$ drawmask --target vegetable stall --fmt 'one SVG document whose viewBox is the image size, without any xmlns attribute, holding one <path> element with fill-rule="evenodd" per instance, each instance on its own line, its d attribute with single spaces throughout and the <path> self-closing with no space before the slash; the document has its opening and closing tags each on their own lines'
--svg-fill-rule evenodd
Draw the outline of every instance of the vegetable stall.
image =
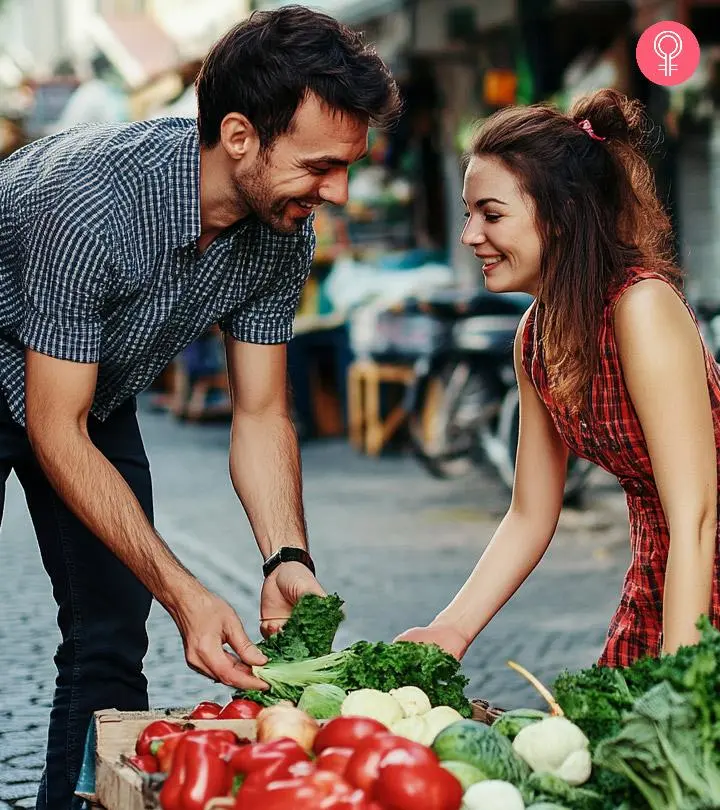
<svg viewBox="0 0 720 810">
<path fill-rule="evenodd" d="M 113 713 L 120 726 L 96 724 L 103 738 L 97 739 L 97 794 L 91 797 L 110 810 L 219 810 L 223 808 L 278 810 L 481 810 L 708 810 L 720 807 L 720 632 L 701 619 L 702 641 L 659 659 L 646 658 L 622 670 L 594 666 L 578 672 L 562 672 L 548 689 L 516 663 L 509 665 L 530 680 L 547 701 L 547 709 L 488 710 L 486 704 L 465 697 L 467 682 L 459 662 L 432 644 L 358 642 L 343 650 L 333 651 L 333 641 L 343 615 L 340 597 L 303 596 L 282 631 L 259 644 L 269 661 L 253 671 L 271 687 L 266 692 L 236 692 L 224 706 L 204 701 L 189 711 L 126 718 L 122 735 L 123 713 Z"/>
</svg>

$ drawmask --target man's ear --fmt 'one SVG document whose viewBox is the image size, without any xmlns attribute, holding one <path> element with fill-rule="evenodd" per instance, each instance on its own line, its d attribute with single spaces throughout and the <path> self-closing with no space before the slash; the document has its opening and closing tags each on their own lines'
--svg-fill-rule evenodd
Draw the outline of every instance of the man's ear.
<svg viewBox="0 0 720 810">
<path fill-rule="evenodd" d="M 248 161 L 253 162 L 260 149 L 260 142 L 256 129 L 245 115 L 238 113 L 228 113 L 221 123 L 220 132 L 220 140 L 223 147 L 230 158 L 236 161 Z"/>
</svg>

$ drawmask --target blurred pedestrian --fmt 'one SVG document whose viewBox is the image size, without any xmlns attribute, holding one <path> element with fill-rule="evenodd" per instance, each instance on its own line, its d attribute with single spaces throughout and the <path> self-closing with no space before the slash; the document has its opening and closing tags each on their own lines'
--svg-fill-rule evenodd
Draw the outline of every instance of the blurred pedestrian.
<svg viewBox="0 0 720 810">
<path fill-rule="evenodd" d="M 91 61 L 92 76 L 78 86 L 70 96 L 59 117 L 52 127 L 52 132 L 59 132 L 78 124 L 93 123 L 109 123 L 126 122 L 130 120 L 130 111 L 128 99 L 121 79 L 108 59 L 103 54 L 97 54 Z"/>
<path fill-rule="evenodd" d="M 346 203 L 348 166 L 365 155 L 369 125 L 390 122 L 399 110 L 397 86 L 383 63 L 359 35 L 328 16 L 290 5 L 272 12 L 258 12 L 236 26 L 210 50 L 197 81 L 199 120 L 172 118 L 126 124 L 82 126 L 45 138 L 14 153 L 0 167 L 0 486 L 13 468 L 23 486 L 57 604 L 61 641 L 56 657 L 58 676 L 50 722 L 47 761 L 36 807 L 63 810 L 80 803 L 72 799 L 91 713 L 99 709 L 142 710 L 149 704 L 142 662 L 147 649 L 146 623 L 153 595 L 172 616 L 182 636 L 188 666 L 222 683 L 244 688 L 265 686 L 249 670 L 266 659 L 250 641 L 234 609 L 206 589 L 176 557 L 153 527 L 150 470 L 136 420 L 135 395 L 147 387 L 176 355 L 216 322 L 224 331 L 233 404 L 229 471 L 265 561 L 260 613 L 264 634 L 279 629 L 302 593 L 322 593 L 307 546 L 297 439 L 287 406 L 286 353 L 298 298 L 309 272 L 314 249 L 312 209 L 324 202 Z M 208 514 L 208 540 L 214 530 Z"/>
<path fill-rule="evenodd" d="M 720 556 L 718 552 L 718 445 L 720 441 L 720 370 L 700 335 L 695 317 L 682 292 L 680 274 L 674 265 L 670 222 L 656 195 L 651 171 L 643 155 L 644 112 L 642 106 L 613 90 L 602 90 L 579 99 L 566 116 L 546 106 L 506 108 L 490 118 L 475 137 L 463 184 L 467 220 L 462 239 L 481 262 L 486 286 L 493 292 L 523 291 L 535 298 L 518 329 L 514 350 L 520 397 L 520 433 L 515 483 L 510 507 L 477 566 L 456 597 L 429 626 L 406 631 L 400 638 L 437 643 L 459 657 L 538 564 L 553 536 L 561 510 L 568 452 L 585 457 L 617 477 L 627 496 L 632 558 L 599 664 L 624 667 L 642 656 L 673 652 L 698 640 L 697 621 L 704 614 L 720 627 Z"/>
</svg>

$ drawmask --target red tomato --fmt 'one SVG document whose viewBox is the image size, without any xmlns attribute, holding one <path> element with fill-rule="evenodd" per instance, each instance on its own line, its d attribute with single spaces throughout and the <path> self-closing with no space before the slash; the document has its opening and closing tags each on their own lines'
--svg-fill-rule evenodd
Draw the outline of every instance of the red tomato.
<svg viewBox="0 0 720 810">
<path fill-rule="evenodd" d="M 326 748 L 332 747 L 355 748 L 361 740 L 379 733 L 387 733 L 389 729 L 381 723 L 371 718 L 355 717 L 336 717 L 321 727 L 315 738 L 313 748 L 314 754 L 319 754 Z"/>
<path fill-rule="evenodd" d="M 250 700 L 238 698 L 230 701 L 222 707 L 221 711 L 217 714 L 218 719 L 255 719 L 263 707 L 259 704 Z"/>
<path fill-rule="evenodd" d="M 347 765 L 354 752 L 353 748 L 330 747 L 325 749 L 316 757 L 315 764 L 318 770 L 329 771 L 336 773 L 341 776 L 344 776 Z"/>
<path fill-rule="evenodd" d="M 216 719 L 222 707 L 217 703 L 208 701 L 204 701 L 196 705 L 195 707 L 189 715 L 189 719 Z"/>
<path fill-rule="evenodd" d="M 381 767 L 379 776 L 373 787 L 373 798 L 379 802 L 385 810 L 415 810 L 422 805 L 423 810 L 459 810 L 462 804 L 463 790 L 458 780 L 449 772 L 438 765 L 420 765 L 388 764 Z"/>
<path fill-rule="evenodd" d="M 364 790 L 369 794 L 382 766 L 392 764 L 431 766 L 439 764 L 436 755 L 428 747 L 391 733 L 385 733 L 365 740 L 357 747 L 346 768 L 345 777 L 349 783 Z"/>
</svg>

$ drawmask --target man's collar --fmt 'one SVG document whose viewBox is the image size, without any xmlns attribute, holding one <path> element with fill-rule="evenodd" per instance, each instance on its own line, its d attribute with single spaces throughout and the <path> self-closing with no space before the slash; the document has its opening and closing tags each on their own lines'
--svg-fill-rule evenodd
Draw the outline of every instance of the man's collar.
<svg viewBox="0 0 720 810">
<path fill-rule="evenodd" d="M 200 195 L 200 153 L 197 127 L 193 121 L 192 128 L 182 136 L 174 156 L 171 170 L 170 197 L 169 204 L 170 214 L 171 236 L 174 247 L 183 247 L 193 243 L 201 236 Z"/>
</svg>

